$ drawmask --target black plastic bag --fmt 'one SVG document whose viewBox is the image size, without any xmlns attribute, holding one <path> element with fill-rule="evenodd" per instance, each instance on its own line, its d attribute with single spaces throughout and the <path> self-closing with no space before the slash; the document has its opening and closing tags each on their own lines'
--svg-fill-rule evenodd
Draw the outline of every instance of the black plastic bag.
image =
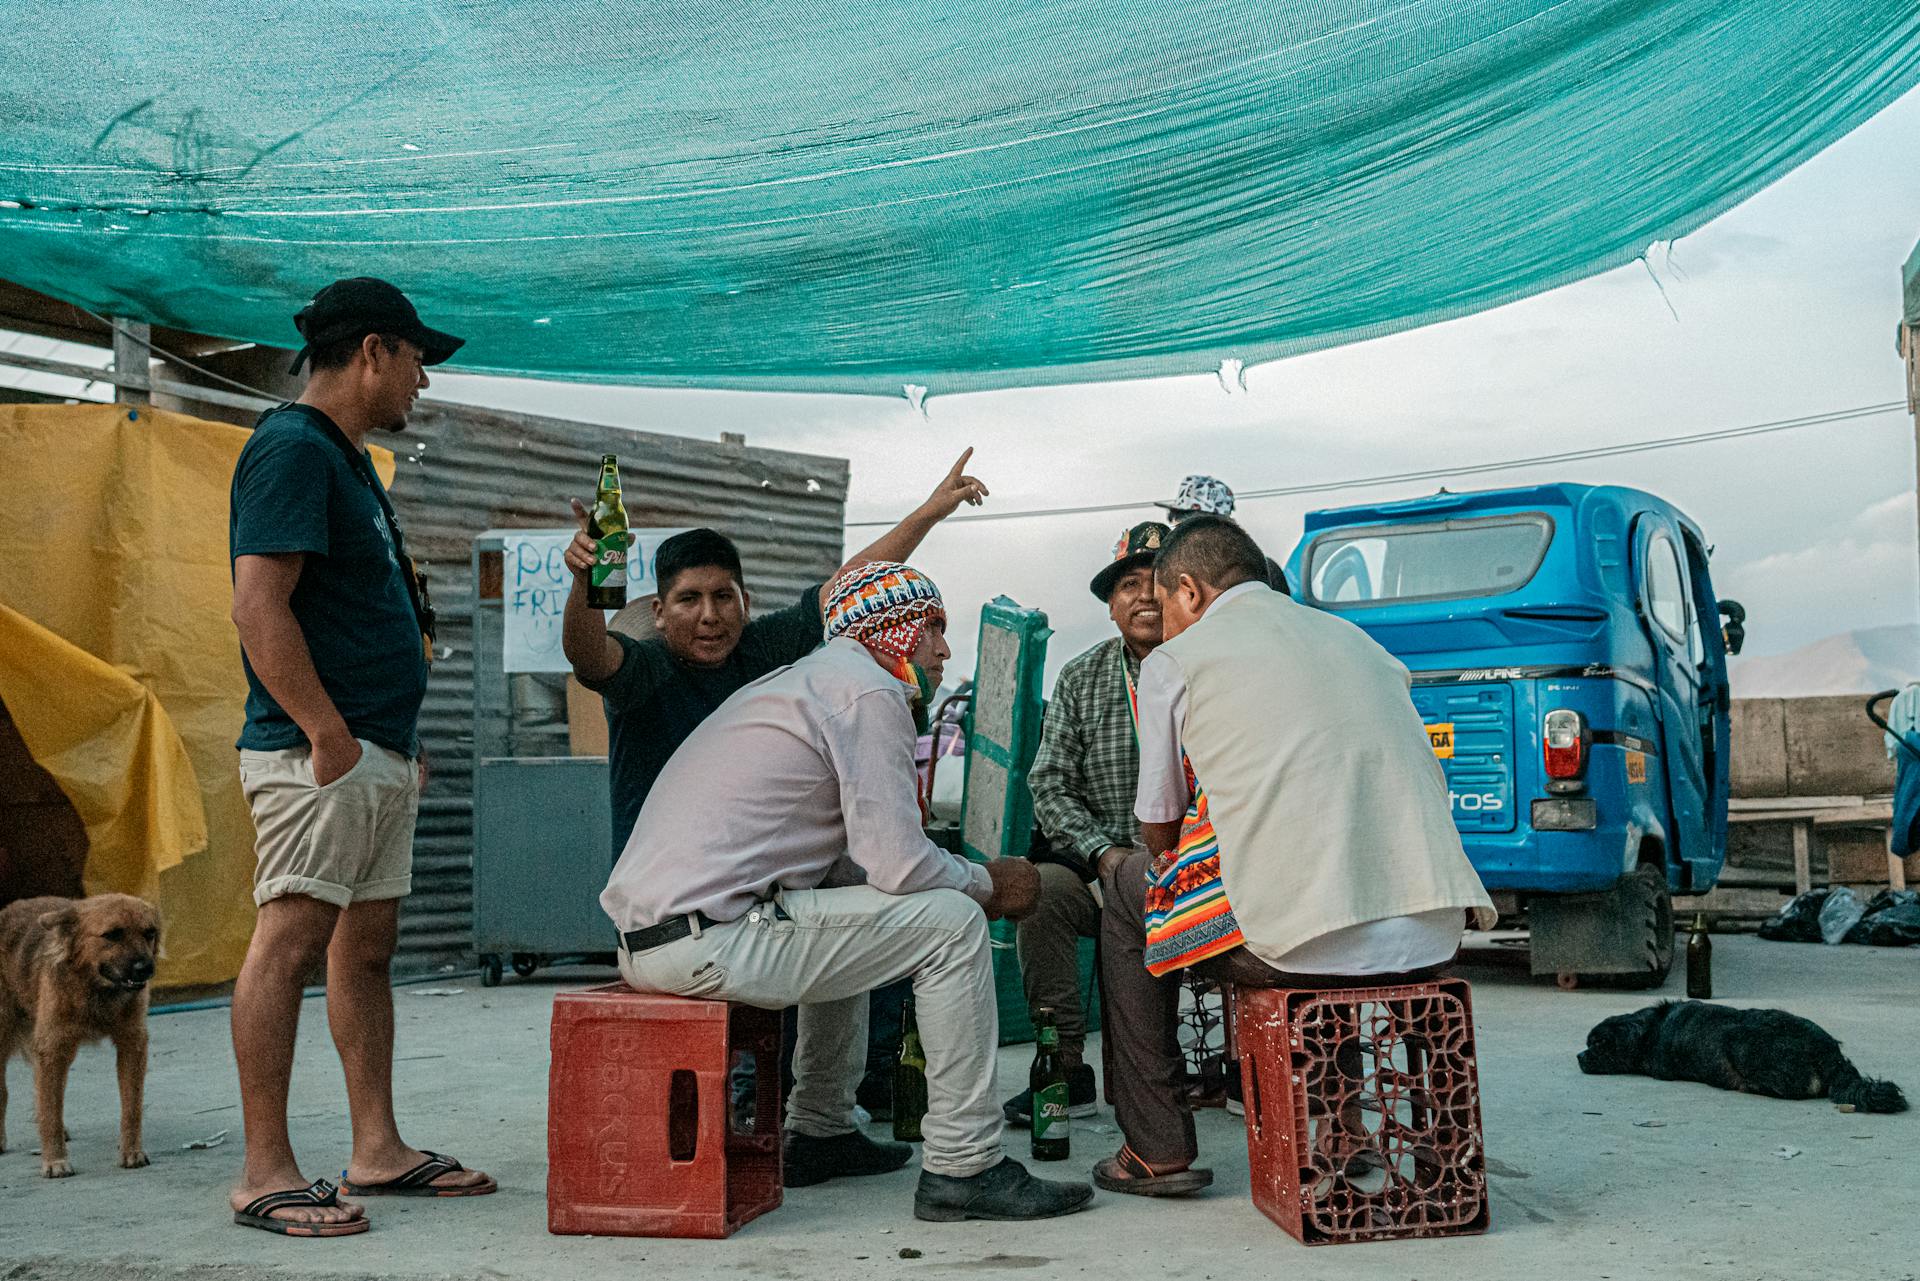
<svg viewBox="0 0 1920 1281">
<path fill-rule="evenodd" d="M 1920 893 L 1908 890 L 1895 891 L 1890 889 L 1883 889 L 1874 894 L 1867 902 L 1861 919 L 1849 931 L 1843 941 L 1850 945 L 1865 945 L 1872 920 L 1878 914 L 1903 903 L 1920 902 Z"/>
<path fill-rule="evenodd" d="M 1920 895 L 1910 890 L 1881 889 L 1869 898 L 1866 905 L 1866 914 L 1870 915 L 1904 903 L 1920 901 Z"/>
<path fill-rule="evenodd" d="M 1845 943 L 1889 947 L 1898 947 L 1920 944 L 1920 893 L 1913 890 L 1889 890 L 1881 890 L 1870 899 L 1864 917 L 1846 934 Z"/>
<path fill-rule="evenodd" d="M 1820 911 L 1833 890 L 1826 888 L 1807 891 L 1797 896 L 1761 925 L 1758 932 L 1761 938 L 1776 941 L 1818 943 L 1823 941 L 1819 925 Z"/>
<path fill-rule="evenodd" d="M 1867 932 L 1865 941 L 1870 945 L 1882 947 L 1901 947 L 1920 944 L 1920 903 L 1892 907 L 1865 923 Z"/>
</svg>

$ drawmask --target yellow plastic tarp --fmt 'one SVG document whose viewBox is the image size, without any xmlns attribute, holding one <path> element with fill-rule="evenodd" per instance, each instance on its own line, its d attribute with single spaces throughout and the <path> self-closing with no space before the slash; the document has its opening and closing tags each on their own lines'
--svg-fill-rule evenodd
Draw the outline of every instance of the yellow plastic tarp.
<svg viewBox="0 0 1920 1281">
<path fill-rule="evenodd" d="M 236 976 L 252 930 L 253 827 L 238 781 L 236 741 L 247 690 L 231 615 L 231 581 L 227 552 L 228 490 L 234 462 L 249 433 L 243 428 L 145 408 L 85 406 L 0 406 L 0 655 L 0 692 L 29 749 L 78 809 L 88 831 L 87 890 L 133 892 L 156 901 L 166 920 L 166 953 L 157 981 L 167 987 L 219 983 Z M 390 479 L 392 457 L 376 449 L 375 464 Z"/>
<path fill-rule="evenodd" d="M 0 604 L 0 694 L 33 758 L 48 771 L 75 808 L 86 828 L 90 848 L 84 878 L 88 893 L 116 890 L 154 899 L 160 874 L 206 848 L 207 829 L 198 780 L 187 751 L 160 701 L 142 683 Z"/>
</svg>

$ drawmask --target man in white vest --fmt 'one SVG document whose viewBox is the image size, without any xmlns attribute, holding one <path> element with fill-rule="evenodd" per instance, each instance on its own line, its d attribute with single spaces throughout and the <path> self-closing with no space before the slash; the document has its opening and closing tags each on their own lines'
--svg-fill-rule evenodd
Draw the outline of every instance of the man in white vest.
<svg viewBox="0 0 1920 1281">
<path fill-rule="evenodd" d="M 1143 661 L 1137 690 L 1141 765 L 1136 807 L 1145 848 L 1103 862 L 1102 960 L 1107 1037 L 1113 1041 L 1111 1095 L 1126 1144 L 1094 1168 L 1095 1183 L 1115 1192 L 1165 1196 L 1191 1193 L 1211 1183 L 1211 1171 L 1192 1168 L 1198 1150 L 1191 1115 L 1179 1096 L 1181 1060 L 1175 1036 L 1179 968 L 1247 987 L 1330 988 L 1424 981 L 1451 964 L 1467 924 L 1489 928 L 1495 913 L 1452 824 L 1444 779 L 1413 701 L 1407 669 L 1351 622 L 1294 602 L 1267 584 L 1268 559 L 1246 531 L 1222 516 L 1197 516 L 1181 522 L 1164 542 L 1154 566 L 1166 641 Z"/>
</svg>

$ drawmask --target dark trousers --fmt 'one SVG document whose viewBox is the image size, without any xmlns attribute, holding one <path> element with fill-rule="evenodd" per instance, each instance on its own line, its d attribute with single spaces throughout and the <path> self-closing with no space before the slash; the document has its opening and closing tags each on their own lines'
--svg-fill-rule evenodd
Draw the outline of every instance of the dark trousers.
<svg viewBox="0 0 1920 1281">
<path fill-rule="evenodd" d="M 1089 887 L 1078 872 L 1056 863 L 1037 864 L 1041 885 L 1039 899 L 1033 911 L 1017 923 L 1017 952 L 1029 1014 L 1044 1007 L 1053 1009 L 1062 1058 L 1071 1066 L 1082 1061 L 1087 1023 L 1086 1005 L 1081 996 L 1079 964 L 1079 939 L 1099 935 L 1100 912 Z"/>
<path fill-rule="evenodd" d="M 1107 1093 L 1127 1143 L 1140 1158 L 1155 1167 L 1189 1164 L 1198 1154 L 1192 1115 L 1181 1094 L 1183 1059 L 1177 1040 L 1180 980 L 1177 974 L 1158 979 L 1146 972 L 1144 905 L 1148 854 L 1140 849 L 1122 859 L 1104 881 L 1100 952 Z M 1407 973 L 1364 975 L 1297 975 L 1274 969 L 1242 947 L 1192 966 L 1201 977 L 1237 986 L 1321 990 L 1423 982 L 1447 970 L 1442 964 Z"/>
<path fill-rule="evenodd" d="M 911 976 L 889 985 L 874 989 L 870 995 L 869 1016 L 869 1045 L 861 1101 L 866 1102 L 868 1097 L 891 1099 L 892 1084 L 904 1035 L 904 1007 L 913 987 Z"/>
<path fill-rule="evenodd" d="M 1198 1155 L 1194 1124 L 1180 1091 L 1183 1061 L 1177 1038 L 1180 978 L 1154 978 L 1144 967 L 1145 930 L 1144 915 L 1146 851 L 1138 850 L 1120 860 L 1110 876 L 1103 878 L 1100 950 L 1103 1008 L 1103 1063 L 1106 1069 L 1106 1091 L 1127 1142 L 1142 1159 L 1155 1166 L 1185 1164 Z"/>
</svg>

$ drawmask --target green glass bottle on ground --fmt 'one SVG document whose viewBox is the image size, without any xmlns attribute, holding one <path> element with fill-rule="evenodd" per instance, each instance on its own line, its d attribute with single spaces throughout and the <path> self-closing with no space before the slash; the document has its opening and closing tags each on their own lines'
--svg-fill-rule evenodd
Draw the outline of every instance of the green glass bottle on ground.
<svg viewBox="0 0 1920 1281">
<path fill-rule="evenodd" d="M 926 1061 L 917 1029 L 913 999 L 909 996 L 902 1009 L 903 1038 L 894 1076 L 893 1097 L 893 1137 L 903 1142 L 918 1142 L 922 1140 L 921 1126 L 927 1107 Z"/>
<path fill-rule="evenodd" d="M 1037 1161 L 1066 1160 L 1070 1153 L 1069 1093 L 1065 1066 L 1059 1052 L 1059 1036 L 1052 1009 L 1043 1008 L 1035 1011 L 1036 1053 L 1030 1072 L 1032 1109 L 1031 1155 Z"/>
<path fill-rule="evenodd" d="M 626 604 L 627 562 L 630 539 L 627 514 L 622 501 L 621 481 L 615 454 L 605 454 L 603 460 L 587 534 L 596 544 L 596 559 L 590 575 L 587 605 L 599 609 L 620 609 Z"/>
<path fill-rule="evenodd" d="M 1712 998 L 1711 960 L 1712 945 L 1704 912 L 1696 914 L 1686 947 L 1686 983 L 1687 995 L 1690 999 L 1705 1000 Z"/>
</svg>

